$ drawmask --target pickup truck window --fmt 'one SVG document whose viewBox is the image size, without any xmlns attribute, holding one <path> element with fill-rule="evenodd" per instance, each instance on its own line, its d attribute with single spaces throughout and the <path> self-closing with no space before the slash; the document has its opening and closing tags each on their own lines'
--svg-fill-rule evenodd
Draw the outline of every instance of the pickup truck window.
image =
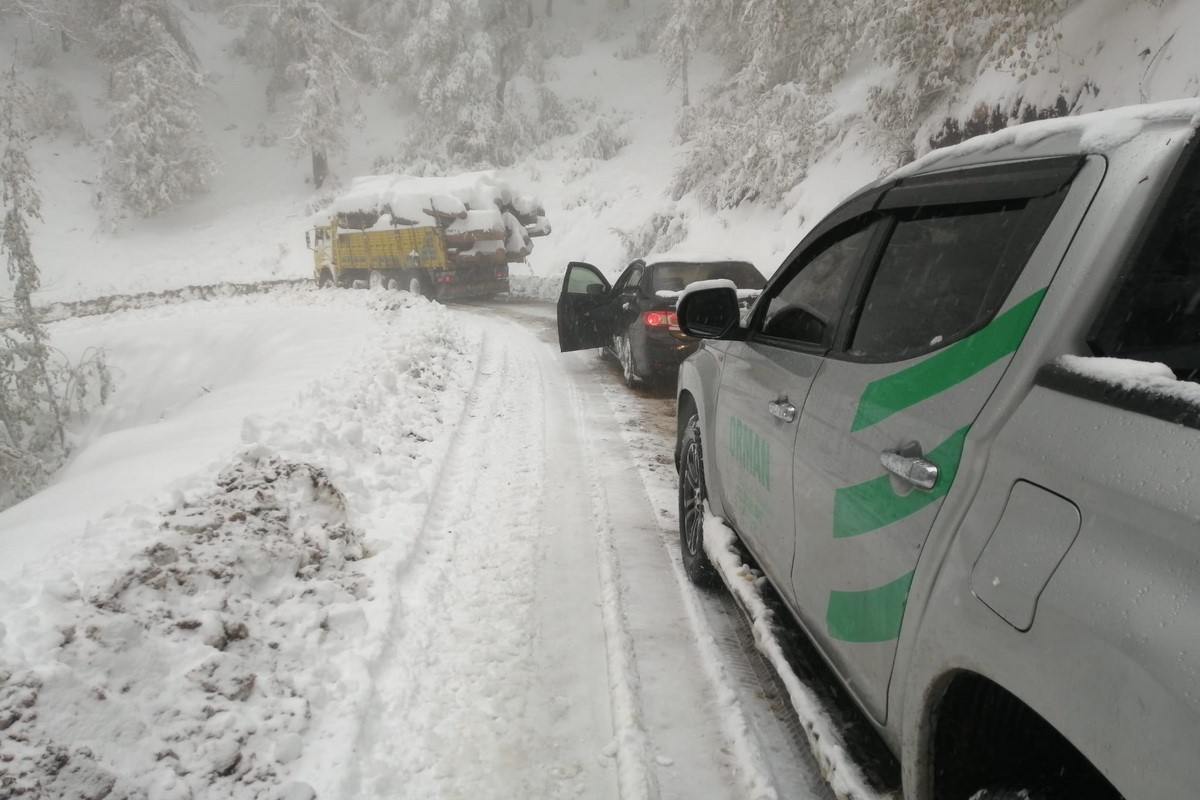
<svg viewBox="0 0 1200 800">
<path fill-rule="evenodd" d="M 818 244 L 816 253 L 769 299 L 762 328 L 762 335 L 805 344 L 827 347 L 831 346 L 851 287 L 875 226 L 860 223 L 822 247 Z"/>
<path fill-rule="evenodd" d="M 904 359 L 948 345 L 987 323 L 998 311 L 1048 225 L 1050 216 L 1025 199 L 995 202 L 902 209 L 865 299 L 849 354 L 879 361 Z"/>
<path fill-rule="evenodd" d="M 1119 284 L 1108 309 L 1095 329 L 1090 346 L 1100 355 L 1166 363 L 1180 380 L 1200 381 L 1200 158 L 1194 155 L 1166 203 L 1161 216 L 1132 262 L 1132 268 Z"/>
</svg>

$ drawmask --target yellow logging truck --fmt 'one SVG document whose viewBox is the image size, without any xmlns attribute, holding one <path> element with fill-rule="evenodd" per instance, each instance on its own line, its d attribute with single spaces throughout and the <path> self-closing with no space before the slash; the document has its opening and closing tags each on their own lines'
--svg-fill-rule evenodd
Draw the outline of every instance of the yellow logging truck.
<svg viewBox="0 0 1200 800">
<path fill-rule="evenodd" d="M 401 289 L 439 299 L 490 297 L 509 290 L 509 263 L 521 263 L 532 250 L 532 238 L 550 233 L 541 203 L 532 197 L 515 195 L 507 184 L 488 171 L 443 178 L 418 178 L 396 175 L 370 176 L 356 179 L 347 193 L 335 200 L 329 212 L 305 236 L 314 256 L 314 278 L 322 287 L 365 285 L 372 288 Z"/>
</svg>

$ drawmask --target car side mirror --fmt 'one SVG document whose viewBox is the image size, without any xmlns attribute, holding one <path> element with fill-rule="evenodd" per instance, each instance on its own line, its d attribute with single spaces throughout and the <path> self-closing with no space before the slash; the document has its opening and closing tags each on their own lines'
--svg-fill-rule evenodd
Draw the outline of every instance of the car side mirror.
<svg viewBox="0 0 1200 800">
<path fill-rule="evenodd" d="M 606 293 L 605 287 L 601 284 L 591 284 L 586 287 L 586 293 L 590 296 L 600 296 Z"/>
<path fill-rule="evenodd" d="M 717 281 L 706 281 L 690 285 L 684 292 L 677 305 L 677 315 L 680 328 L 685 334 L 702 339 L 723 339 L 740 324 L 741 314 L 736 290 L 732 281 Z M 701 284 L 715 284 L 703 289 Z"/>
</svg>

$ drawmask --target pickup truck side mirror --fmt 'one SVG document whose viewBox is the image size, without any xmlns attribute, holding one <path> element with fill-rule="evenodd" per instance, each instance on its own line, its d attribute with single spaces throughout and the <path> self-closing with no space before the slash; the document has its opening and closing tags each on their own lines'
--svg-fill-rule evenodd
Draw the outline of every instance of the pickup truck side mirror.
<svg viewBox="0 0 1200 800">
<path fill-rule="evenodd" d="M 703 284 L 720 284 L 701 289 L 697 284 L 692 284 L 684 292 L 678 303 L 677 314 L 680 328 L 685 334 L 702 339 L 723 339 L 740 324 L 741 314 L 736 290 L 731 281 L 707 281 Z"/>
</svg>

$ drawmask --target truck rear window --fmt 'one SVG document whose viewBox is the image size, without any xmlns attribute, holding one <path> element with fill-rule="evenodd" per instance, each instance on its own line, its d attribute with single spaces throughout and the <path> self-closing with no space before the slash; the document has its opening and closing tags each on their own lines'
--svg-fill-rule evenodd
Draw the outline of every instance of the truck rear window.
<svg viewBox="0 0 1200 800">
<path fill-rule="evenodd" d="M 1131 262 L 1131 267 L 1120 282 L 1090 341 L 1093 350 L 1099 355 L 1165 363 L 1180 380 L 1200 381 L 1200 151 L 1193 146 L 1192 155 L 1144 243 Z"/>
</svg>

